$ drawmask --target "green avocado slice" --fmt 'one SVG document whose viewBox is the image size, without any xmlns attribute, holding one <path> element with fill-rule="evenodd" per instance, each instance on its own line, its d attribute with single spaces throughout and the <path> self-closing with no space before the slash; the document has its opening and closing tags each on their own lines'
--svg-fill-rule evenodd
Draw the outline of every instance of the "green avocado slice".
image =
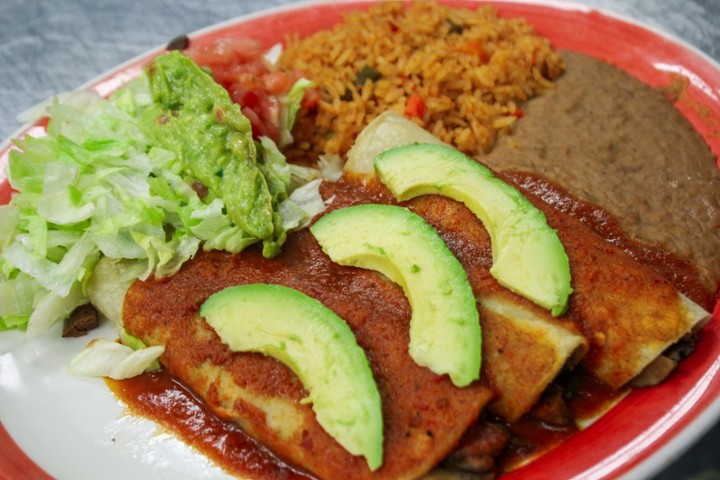
<svg viewBox="0 0 720 480">
<path fill-rule="evenodd" d="M 376 172 L 381 180 L 401 202 L 424 194 L 440 194 L 464 203 L 481 220 L 491 237 L 493 262 L 490 273 L 500 284 L 549 310 L 557 317 L 565 312 L 572 289 L 568 258 L 556 232 L 547 223 L 545 215 L 539 210 L 516 189 L 494 176 L 490 170 L 451 147 L 431 144 L 414 144 L 385 150 L 374 159 Z"/>
<path fill-rule="evenodd" d="M 226 288 L 208 298 L 201 307 L 200 314 L 233 351 L 259 352 L 272 357 L 289 367 L 302 382 L 309 395 L 306 401 L 311 402 L 318 422 L 326 432 L 351 454 L 364 456 L 370 469 L 374 471 L 383 463 L 383 423 L 380 395 L 365 353 L 357 343 L 354 334 L 343 320 L 320 302 L 294 289 L 279 285 L 251 284 Z"/>
<path fill-rule="evenodd" d="M 440 375 L 448 374 L 455 385 L 466 386 L 479 378 L 481 361 L 481 330 L 476 302 L 465 271 L 436 231 L 419 216 L 402 207 L 370 204 L 339 209 L 326 214 L 311 226 L 311 231 L 327 255 L 336 263 L 379 271 L 403 288 L 412 308 L 412 314 L 409 330 L 409 353 L 415 362 Z"/>
</svg>

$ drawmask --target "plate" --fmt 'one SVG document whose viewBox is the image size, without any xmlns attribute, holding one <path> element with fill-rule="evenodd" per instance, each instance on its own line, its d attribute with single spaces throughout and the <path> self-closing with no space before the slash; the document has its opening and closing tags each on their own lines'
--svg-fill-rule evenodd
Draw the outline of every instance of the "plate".
<svg viewBox="0 0 720 480">
<path fill-rule="evenodd" d="M 57 329 L 28 343 L 19 332 L 0 333 L 0 478 L 27 479 L 173 479 L 178 478 L 211 479 L 230 477 L 174 437 L 157 429 L 152 422 L 128 415 L 101 380 L 68 376 L 62 366 L 88 342 L 89 338 L 59 340 Z M 704 327 L 695 353 L 680 365 L 668 381 L 652 389 L 633 391 L 600 419 L 562 445 L 526 466 L 501 477 L 505 479 L 575 478 L 592 479 L 651 476 L 673 460 L 720 417 L 720 311 L 717 307 L 712 320 Z M 705 55 L 665 34 L 629 20 L 573 4 L 543 3 L 492 2 L 504 16 L 523 16 L 558 48 L 578 51 L 608 61 L 653 86 L 667 85 L 678 74 L 688 79 L 687 90 L 677 107 L 703 136 L 716 156 L 720 156 L 720 134 L 717 120 L 720 116 L 720 67 Z M 276 32 L 306 35 L 339 21 L 343 12 L 369 5 L 365 0 L 336 3 L 300 3 L 225 22 L 190 35 L 194 42 L 205 43 L 238 32 L 259 39 L 268 48 L 281 39 Z M 138 74 L 144 63 L 162 50 L 158 48 L 114 69 L 85 86 L 107 94 Z M 0 173 L 0 203 L 9 201 L 11 191 L 4 173 Z M 0 146 L 0 166 L 4 171 L 10 146 L 8 140 Z M 92 336 L 112 336 L 115 332 L 106 325 Z M 20 133 L 41 133 L 42 125 L 26 126 Z M 453 6 L 466 6 L 472 2 L 452 1 Z"/>
</svg>

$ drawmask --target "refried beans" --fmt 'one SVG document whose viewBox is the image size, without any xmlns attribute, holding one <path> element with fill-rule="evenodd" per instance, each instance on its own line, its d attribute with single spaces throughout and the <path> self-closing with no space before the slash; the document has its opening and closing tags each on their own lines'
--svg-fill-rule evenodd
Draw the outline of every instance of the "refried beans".
<svg viewBox="0 0 720 480">
<path fill-rule="evenodd" d="M 562 52 L 567 68 L 563 76 L 557 80 L 555 87 L 524 105 L 525 116 L 516 123 L 509 135 L 502 136 L 494 150 L 479 160 L 496 170 L 523 170 L 537 173 L 565 187 L 582 199 L 601 206 L 618 219 L 623 230 L 638 240 L 655 243 L 691 261 L 698 269 L 703 282 L 709 290 L 715 291 L 720 275 L 720 178 L 715 157 L 700 136 L 660 90 L 652 89 L 633 77 L 607 63 L 577 53 Z"/>
</svg>

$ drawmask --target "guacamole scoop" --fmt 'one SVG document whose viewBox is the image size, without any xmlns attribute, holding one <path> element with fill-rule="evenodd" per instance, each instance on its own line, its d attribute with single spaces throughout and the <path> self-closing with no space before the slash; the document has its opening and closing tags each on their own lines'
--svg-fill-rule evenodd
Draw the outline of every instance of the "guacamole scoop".
<svg viewBox="0 0 720 480">
<path fill-rule="evenodd" d="M 268 257 L 277 254 L 286 236 L 277 208 L 278 203 L 287 196 L 286 188 L 270 188 L 259 161 L 259 154 L 252 136 L 251 122 L 241 113 L 241 107 L 233 102 L 224 88 L 189 58 L 178 52 L 172 52 L 156 58 L 146 69 L 154 105 L 144 113 L 142 120 L 143 128 L 160 145 L 176 154 L 183 164 L 184 174 L 189 183 L 199 182 L 207 188 L 208 195 L 223 200 L 229 218 L 249 236 L 263 241 L 263 254 Z"/>
</svg>

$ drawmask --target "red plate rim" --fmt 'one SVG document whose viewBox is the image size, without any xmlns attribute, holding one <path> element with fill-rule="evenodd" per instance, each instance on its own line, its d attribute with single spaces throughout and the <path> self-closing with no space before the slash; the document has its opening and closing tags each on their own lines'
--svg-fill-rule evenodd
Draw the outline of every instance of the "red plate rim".
<svg viewBox="0 0 720 480">
<path fill-rule="evenodd" d="M 644 477 L 651 476 L 678 456 L 714 424 L 720 415 L 720 308 L 716 307 L 713 317 L 703 329 L 695 353 L 681 364 L 668 381 L 654 388 L 635 390 L 601 418 L 562 445 L 524 467 L 502 476 L 504 480 L 552 478 L 561 473 L 564 478 L 604 479 L 623 476 Z M 679 75 L 688 80 L 676 106 L 702 136 L 716 156 L 720 158 L 720 66 L 706 55 L 681 41 L 662 32 L 628 19 L 580 5 L 557 2 L 490 1 L 504 17 L 524 17 L 558 48 L 581 52 L 611 63 L 652 86 L 666 86 Z M 311 1 L 285 6 L 234 19 L 200 30 L 188 36 L 196 43 L 207 43 L 235 32 L 239 27 L 269 48 L 279 41 L 276 32 L 295 33 L 304 36 L 338 22 L 344 12 L 369 6 L 373 0 L 346 0 L 339 2 Z M 21 451 L 0 423 L 0 477 L 24 479 L 48 479 L 52 478 Z M 96 78 L 80 88 L 92 88 L 105 95 L 137 75 L 145 63 L 163 49 L 158 47 Z M 12 193 L 5 172 L 11 146 L 9 139 L 0 145 L 0 204 L 7 203 Z M 42 125 L 25 125 L 13 137 L 42 132 Z M 447 3 L 453 6 L 471 6 L 480 4 L 475 1 L 452 0 Z"/>
</svg>

